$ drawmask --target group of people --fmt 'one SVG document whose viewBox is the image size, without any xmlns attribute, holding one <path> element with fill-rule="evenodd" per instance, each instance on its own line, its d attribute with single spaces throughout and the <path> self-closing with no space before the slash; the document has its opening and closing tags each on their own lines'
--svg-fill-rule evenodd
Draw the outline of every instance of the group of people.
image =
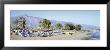
<svg viewBox="0 0 110 50">
<path fill-rule="evenodd" d="M 25 37 L 30 36 L 31 38 L 32 34 L 32 31 L 30 31 L 27 29 L 21 29 L 15 30 L 17 29 L 12 29 L 11 32 L 11 34 L 15 33 L 13 34 L 23 36 Z"/>
<path fill-rule="evenodd" d="M 49 37 L 47 36 L 51 37 L 49 36 L 55 36 L 62 33 L 58 32 L 54 32 L 50 31 L 44 31 L 38 32 L 40 31 L 36 32 L 32 31 L 33 30 L 23 29 L 11 29 L 11 34 L 19 35 L 25 37 L 30 36 L 31 37 L 35 36 L 42 37 Z"/>
</svg>

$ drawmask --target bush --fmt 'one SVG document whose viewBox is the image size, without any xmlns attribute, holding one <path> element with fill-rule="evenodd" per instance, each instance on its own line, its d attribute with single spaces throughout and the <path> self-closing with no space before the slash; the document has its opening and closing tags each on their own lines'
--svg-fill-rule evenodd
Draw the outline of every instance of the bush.
<svg viewBox="0 0 110 50">
<path fill-rule="evenodd" d="M 81 31 L 81 25 L 76 25 L 75 28 L 75 30 L 79 31 L 80 29 Z"/>
</svg>

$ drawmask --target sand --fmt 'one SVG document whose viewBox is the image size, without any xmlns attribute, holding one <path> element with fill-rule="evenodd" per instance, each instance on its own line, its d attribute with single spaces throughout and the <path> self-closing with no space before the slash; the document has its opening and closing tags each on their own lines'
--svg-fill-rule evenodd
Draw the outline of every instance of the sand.
<svg viewBox="0 0 110 50">
<path fill-rule="evenodd" d="M 71 35 L 63 34 L 49 37 L 31 37 L 27 36 L 29 37 L 24 37 L 17 35 L 12 35 L 10 36 L 10 40 L 89 40 L 90 38 L 90 36 L 88 32 L 77 32 Z"/>
</svg>

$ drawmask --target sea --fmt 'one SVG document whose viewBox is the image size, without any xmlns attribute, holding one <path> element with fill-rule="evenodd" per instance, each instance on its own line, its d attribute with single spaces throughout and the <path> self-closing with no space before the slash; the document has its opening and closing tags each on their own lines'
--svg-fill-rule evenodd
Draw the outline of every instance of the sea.
<svg viewBox="0 0 110 50">
<path fill-rule="evenodd" d="M 100 40 L 100 31 L 93 33 L 91 33 L 92 37 L 91 35 L 91 40 Z"/>
</svg>

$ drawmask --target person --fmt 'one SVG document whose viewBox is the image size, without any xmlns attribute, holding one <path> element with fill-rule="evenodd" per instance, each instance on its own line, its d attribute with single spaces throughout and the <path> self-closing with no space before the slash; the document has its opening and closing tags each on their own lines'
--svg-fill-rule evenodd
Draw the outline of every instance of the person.
<svg viewBox="0 0 110 50">
<path fill-rule="evenodd" d="M 22 33 L 21 35 L 22 31 L 20 30 L 19 29 L 18 35 L 22 36 Z"/>
<path fill-rule="evenodd" d="M 25 28 L 24 30 L 23 28 L 22 36 L 27 37 L 26 32 Z"/>
<path fill-rule="evenodd" d="M 27 31 L 30 37 L 32 37 L 32 31 L 31 33 L 28 29 Z"/>
<path fill-rule="evenodd" d="M 17 30 L 15 30 L 16 35 L 19 35 L 19 31 Z"/>
<path fill-rule="evenodd" d="M 12 30 L 10 31 L 11 35 L 15 34 L 15 32 L 16 31 Z"/>
</svg>

